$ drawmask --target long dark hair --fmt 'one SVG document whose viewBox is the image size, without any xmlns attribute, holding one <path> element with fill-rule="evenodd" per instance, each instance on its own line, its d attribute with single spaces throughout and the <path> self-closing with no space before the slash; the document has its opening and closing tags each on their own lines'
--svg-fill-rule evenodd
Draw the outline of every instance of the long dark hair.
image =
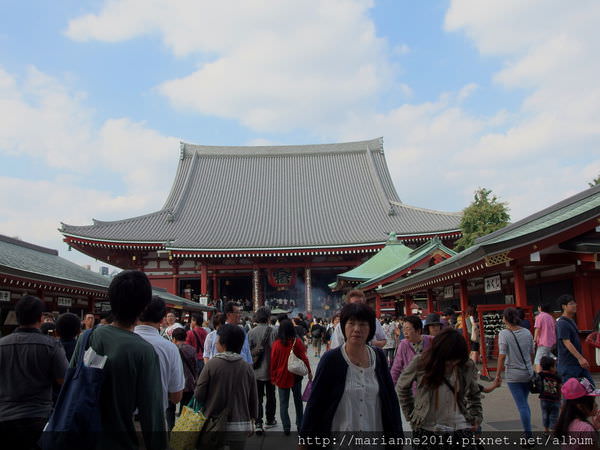
<svg viewBox="0 0 600 450">
<path fill-rule="evenodd" d="M 464 338 L 460 332 L 451 328 L 446 328 L 438 335 L 433 339 L 431 347 L 422 354 L 422 358 L 419 364 L 419 370 L 425 370 L 422 382 L 424 386 L 432 389 L 436 388 L 442 384 L 446 371 L 446 363 L 452 361 L 458 361 L 460 365 L 464 365 L 469 359 L 468 347 Z"/>
<path fill-rule="evenodd" d="M 280 322 L 277 334 L 277 339 L 280 339 L 285 344 L 292 340 L 296 339 L 296 334 L 292 320 L 286 319 Z"/>
<path fill-rule="evenodd" d="M 594 409 L 594 403 L 595 397 L 591 396 L 585 396 L 577 399 L 566 400 L 561 410 L 560 415 L 556 424 L 554 433 L 557 437 L 568 436 L 568 429 L 573 420 L 578 419 L 585 421 Z"/>
</svg>

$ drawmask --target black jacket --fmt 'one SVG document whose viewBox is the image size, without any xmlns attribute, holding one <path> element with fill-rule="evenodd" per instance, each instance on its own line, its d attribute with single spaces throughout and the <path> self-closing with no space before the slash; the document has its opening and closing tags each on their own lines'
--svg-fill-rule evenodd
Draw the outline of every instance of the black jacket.
<svg viewBox="0 0 600 450">
<path fill-rule="evenodd" d="M 344 391 L 348 366 L 341 352 L 341 346 L 325 353 L 319 362 L 312 387 L 312 392 L 304 413 L 303 420 L 300 433 L 306 435 L 330 433 L 333 418 Z M 376 355 L 376 365 L 375 372 L 379 385 L 379 394 L 381 402 L 382 412 L 383 431 L 397 437 L 403 436 L 402 424 L 399 405 L 385 356 L 382 350 L 378 348 L 374 348 Z"/>
</svg>

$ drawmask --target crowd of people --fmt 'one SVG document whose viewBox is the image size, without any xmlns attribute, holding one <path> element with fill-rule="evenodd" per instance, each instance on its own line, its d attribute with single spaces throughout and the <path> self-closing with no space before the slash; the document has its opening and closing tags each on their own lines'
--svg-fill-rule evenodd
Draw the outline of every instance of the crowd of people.
<svg viewBox="0 0 600 450">
<path fill-rule="evenodd" d="M 201 314 L 192 315 L 187 325 L 157 297 L 153 297 L 148 278 L 140 271 L 123 271 L 112 280 L 108 293 L 112 312 L 97 325 L 91 313 L 82 320 L 69 312 L 54 319 L 43 314 L 44 303 L 34 296 L 25 296 L 15 305 L 19 329 L 0 340 L 0 435 L 7 448 L 35 448 L 48 419 L 66 405 L 59 393 L 65 378 L 69 382 L 68 367 L 75 368 L 80 360 L 94 361 L 104 374 L 96 403 L 103 432 L 98 436 L 97 448 L 125 449 L 139 448 L 138 431 L 142 434 L 146 449 L 165 449 L 181 408 L 195 401 L 202 406 L 203 414 L 217 423 L 225 439 L 219 444 L 241 450 L 252 433 L 263 435 L 280 421 L 286 436 L 297 430 L 301 436 L 346 431 L 381 432 L 397 437 L 410 430 L 426 444 L 418 448 L 452 448 L 448 440 L 435 440 L 442 435 L 460 442 L 480 432 L 483 419 L 482 393 L 490 393 L 506 381 L 519 413 L 526 437 L 531 435 L 531 414 L 528 402 L 530 380 L 537 371 L 542 388 L 539 394 L 545 430 L 564 437 L 579 432 L 594 435 L 600 428 L 600 414 L 593 398 L 599 396 L 582 351 L 575 322 L 576 302 L 570 295 L 559 298 L 563 313 L 556 321 L 545 304 L 540 306 L 532 333 L 517 309 L 508 307 L 503 311 L 504 328 L 498 336 L 497 376 L 487 387 L 478 382 L 479 328 L 474 308 L 467 310 L 463 321 L 452 311 L 378 320 L 361 291 L 349 291 L 344 305 L 330 321 L 317 318 L 272 316 L 269 307 L 259 307 L 251 321 L 242 320 L 240 305 L 228 301 L 208 324 Z M 319 361 L 315 371 L 308 357 L 310 347 Z M 290 396 L 295 408 L 295 425 L 289 416 Z M 403 429 L 402 413 L 412 429 Z M 302 392 L 303 377 L 308 380 L 306 392 Z M 87 339 L 77 339 L 83 331 Z"/>
</svg>

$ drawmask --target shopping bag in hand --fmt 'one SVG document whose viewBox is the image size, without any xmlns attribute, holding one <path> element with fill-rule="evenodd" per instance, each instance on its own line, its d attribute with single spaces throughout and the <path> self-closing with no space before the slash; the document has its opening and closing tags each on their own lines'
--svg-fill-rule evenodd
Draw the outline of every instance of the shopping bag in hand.
<svg viewBox="0 0 600 450">
<path fill-rule="evenodd" d="M 181 415 L 177 419 L 170 435 L 170 448 L 174 450 L 191 450 L 195 449 L 201 431 L 204 425 L 206 418 L 200 410 L 200 406 L 194 396 L 187 406 L 182 407 Z"/>
<path fill-rule="evenodd" d="M 308 382 L 302 396 L 302 401 L 307 402 L 308 402 L 312 392 L 312 381 L 308 381 Z"/>
</svg>

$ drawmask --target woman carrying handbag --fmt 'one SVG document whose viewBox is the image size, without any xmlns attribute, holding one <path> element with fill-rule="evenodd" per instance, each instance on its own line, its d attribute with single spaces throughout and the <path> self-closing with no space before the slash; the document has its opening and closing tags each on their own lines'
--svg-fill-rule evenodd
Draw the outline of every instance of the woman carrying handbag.
<svg viewBox="0 0 600 450">
<path fill-rule="evenodd" d="M 502 372 L 505 368 L 505 379 L 518 409 L 526 437 L 530 437 L 532 433 L 531 428 L 531 412 L 528 402 L 529 384 L 534 372 L 532 363 L 533 347 L 533 338 L 530 331 L 520 326 L 520 319 L 518 311 L 512 307 L 504 309 L 503 318 L 506 328 L 500 332 L 498 339 L 499 352 L 496 381 L 502 382 Z"/>
<path fill-rule="evenodd" d="M 271 377 L 271 381 L 278 389 L 279 398 L 280 416 L 285 435 L 289 435 L 291 430 L 291 423 L 288 411 L 290 392 L 291 390 L 296 411 L 296 424 L 298 430 L 302 422 L 303 414 L 303 410 L 301 386 L 303 377 L 295 374 L 287 369 L 292 368 L 293 372 L 302 373 L 300 365 L 297 360 L 301 361 L 305 365 L 309 380 L 312 381 L 312 374 L 306 352 L 306 348 L 300 339 L 296 337 L 294 326 L 290 320 L 286 319 L 280 322 L 278 330 L 277 338 L 273 344 L 271 352 L 271 364 L 270 369 Z"/>
<path fill-rule="evenodd" d="M 194 397 L 203 406 L 206 422 L 202 431 L 198 447 L 203 449 L 216 448 L 228 445 L 231 450 L 240 450 L 244 448 L 246 438 L 253 433 L 253 423 L 258 414 L 257 386 L 253 369 L 240 355 L 245 337 L 244 331 L 237 325 L 225 324 L 220 327 L 217 334 L 218 338 L 216 345 L 218 353 L 212 358 L 206 364 L 197 381 Z"/>
</svg>

